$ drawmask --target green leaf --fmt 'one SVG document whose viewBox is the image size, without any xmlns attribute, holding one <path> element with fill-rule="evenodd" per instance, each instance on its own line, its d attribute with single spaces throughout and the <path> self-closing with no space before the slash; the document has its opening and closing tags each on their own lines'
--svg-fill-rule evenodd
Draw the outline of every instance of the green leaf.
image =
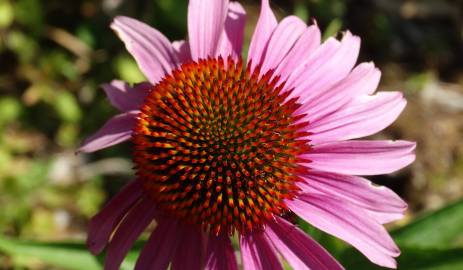
<svg viewBox="0 0 463 270">
<path fill-rule="evenodd" d="M 119 77 L 126 81 L 130 83 L 136 83 L 141 82 L 146 80 L 143 74 L 136 63 L 131 57 L 126 54 L 120 56 L 115 59 L 115 65 L 116 73 L 117 71 Z"/>
<path fill-rule="evenodd" d="M 40 0 L 19 0 L 15 2 L 14 8 L 15 16 L 18 22 L 32 30 L 33 34 L 36 34 L 42 31 L 44 27 L 44 18 L 45 18 L 43 13 L 45 9 Z"/>
<path fill-rule="evenodd" d="M 14 14 L 12 6 L 9 2 L 10 1 L 0 1 L 0 29 L 9 27 L 13 21 L 14 19 Z"/>
<path fill-rule="evenodd" d="M 397 242 L 402 245 L 419 247 L 423 248 L 428 247 L 455 247 L 462 244 L 463 236 L 462 223 L 463 225 L 463 200 L 424 216 L 401 228 L 392 232 L 392 235 Z"/>
<path fill-rule="evenodd" d="M 38 260 L 48 265 L 70 270 L 99 270 L 103 269 L 104 254 L 97 256 L 92 255 L 87 249 L 85 243 L 81 242 L 46 242 L 30 241 L 11 239 L 0 237 L 0 252 L 8 255 L 14 258 L 19 258 L 21 262 L 26 264 L 29 262 L 33 263 Z M 122 270 L 130 270 L 134 269 L 139 253 L 145 242 L 144 240 L 135 242 L 134 247 L 127 255 L 120 268 Z"/>
<path fill-rule="evenodd" d="M 99 270 L 102 268 L 98 259 L 87 251 L 84 244 L 78 243 L 77 244 L 71 243 L 42 243 L 8 239 L 0 237 L 0 250 L 10 256 L 15 257 L 27 258 L 29 260 L 39 260 L 47 264 L 71 270 Z"/>
<path fill-rule="evenodd" d="M 20 60 L 24 64 L 31 62 L 37 54 L 39 50 L 39 45 L 36 40 L 24 33 L 19 31 L 12 30 L 8 34 L 5 39 L 6 43 L 6 47 L 12 50 Z"/>
<path fill-rule="evenodd" d="M 67 122 L 76 122 L 80 120 L 82 116 L 82 112 L 75 97 L 70 93 L 66 91 L 60 91 L 57 95 L 53 103 L 54 107 L 61 119 Z"/>
<path fill-rule="evenodd" d="M 337 18 L 336 18 L 332 20 L 326 28 L 323 34 L 322 40 L 326 40 L 330 37 L 334 36 L 341 28 L 342 27 L 342 23 L 341 19 Z"/>
<path fill-rule="evenodd" d="M 401 249 L 402 253 L 398 260 L 398 269 L 411 270 L 459 270 L 463 269 L 463 248 L 447 249 L 426 249 L 414 248 L 402 246 Z M 364 256 L 355 250 L 349 249 L 340 256 L 340 261 L 346 269 L 377 270 L 386 269 L 375 265 Z"/>
<path fill-rule="evenodd" d="M 294 14 L 304 21 L 308 21 L 309 17 L 308 9 L 307 6 L 307 2 L 303 1 L 296 1 L 294 9 Z"/>
<path fill-rule="evenodd" d="M 16 99 L 12 97 L 3 97 L 5 98 L 0 98 L 0 126 L 4 125 L 6 123 L 14 121 L 18 118 L 21 112 L 22 108 L 20 102 Z"/>
</svg>

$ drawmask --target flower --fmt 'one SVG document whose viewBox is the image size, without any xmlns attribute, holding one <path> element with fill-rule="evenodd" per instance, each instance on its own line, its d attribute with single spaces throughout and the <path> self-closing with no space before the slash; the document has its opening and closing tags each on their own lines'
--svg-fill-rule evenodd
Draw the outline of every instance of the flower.
<svg viewBox="0 0 463 270">
<path fill-rule="evenodd" d="M 107 246 L 105 269 L 117 269 L 134 242 L 154 219 L 156 226 L 138 258 L 136 269 L 166 269 L 171 264 L 173 269 L 238 269 L 230 237 L 239 236 L 241 259 L 244 269 L 281 269 L 280 254 L 295 269 L 343 269 L 341 265 L 321 246 L 288 220 L 295 214 L 316 227 L 349 243 L 378 265 L 396 268 L 395 258 L 400 252 L 382 224 L 400 219 L 407 206 L 395 193 L 384 187 L 377 187 L 358 175 L 371 175 L 391 173 L 413 163 L 415 143 L 405 141 L 353 140 L 379 132 L 391 124 L 405 107 L 406 102 L 400 92 L 375 92 L 380 78 L 380 71 L 371 63 L 356 64 L 361 40 L 347 31 L 339 41 L 332 37 L 321 44 L 319 29 L 316 24 L 308 26 L 297 17 L 289 16 L 278 23 L 266 0 L 262 0 L 260 16 L 249 47 L 248 59 L 244 64 L 241 55 L 246 13 L 239 3 L 226 0 L 190 0 L 188 14 L 188 41 L 171 42 L 158 31 L 139 21 L 125 17 L 117 17 L 111 25 L 135 59 L 149 81 L 132 87 L 119 80 L 103 86 L 109 100 L 121 113 L 108 121 L 99 131 L 84 142 L 79 151 L 92 152 L 131 139 L 134 147 L 133 157 L 137 176 L 90 221 L 88 245 L 92 253 L 99 253 Z"/>
</svg>

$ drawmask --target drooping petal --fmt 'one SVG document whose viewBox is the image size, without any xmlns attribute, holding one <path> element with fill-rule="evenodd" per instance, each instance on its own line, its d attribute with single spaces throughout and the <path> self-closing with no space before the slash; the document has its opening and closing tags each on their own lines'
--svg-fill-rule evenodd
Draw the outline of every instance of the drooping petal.
<svg viewBox="0 0 463 270">
<path fill-rule="evenodd" d="M 281 217 L 275 216 L 276 220 L 274 222 L 270 222 L 266 228 L 265 233 L 277 249 L 285 258 L 289 263 L 293 269 L 304 270 L 342 270 L 344 269 L 327 251 L 308 235 Z"/>
<path fill-rule="evenodd" d="M 269 0 L 261 0 L 261 9 L 258 21 L 255 28 L 250 44 L 248 52 L 248 63 L 252 60 L 254 66 L 260 65 L 265 56 L 270 38 L 274 30 L 277 26 L 277 22 L 276 18 L 271 9 L 269 4 Z"/>
<path fill-rule="evenodd" d="M 346 202 L 335 198 L 319 194 L 303 194 L 296 199 L 286 202 L 289 208 L 296 214 L 317 228 L 337 237 L 347 242 L 356 248 L 366 256 L 371 261 L 381 266 L 392 268 L 396 268 L 396 263 L 394 258 L 401 253 L 383 226 L 378 223 L 361 209 L 352 204 Z"/>
<path fill-rule="evenodd" d="M 189 40 L 192 58 L 195 61 L 201 58 L 214 57 L 216 54 L 220 39 L 223 31 L 229 5 L 229 0 L 190 0 L 188 10 L 188 26 Z"/>
<path fill-rule="evenodd" d="M 264 236 L 262 232 L 247 234 L 240 236 L 240 246 L 242 262 L 244 270 L 255 270 L 268 269 L 277 270 L 279 269 L 284 270 L 277 256 L 276 252 L 271 244 L 268 239 Z"/>
<path fill-rule="evenodd" d="M 362 95 L 373 94 L 377 87 L 382 73 L 376 68 L 373 63 L 361 63 L 345 78 L 328 90 L 323 92 L 319 92 L 315 97 L 308 102 L 304 103 L 298 111 L 303 112 L 308 115 L 303 121 L 315 122 L 321 118 L 336 111 L 344 105 L 345 105 L 355 97 Z"/>
<path fill-rule="evenodd" d="M 195 270 L 199 270 L 203 269 L 202 265 L 203 263 L 205 251 L 204 244 L 204 233 L 200 229 L 193 225 L 189 224 L 180 224 L 178 234 L 182 235 L 181 243 L 179 244 L 177 249 L 174 255 L 172 263 L 172 270 L 182 270 L 186 269 Z"/>
<path fill-rule="evenodd" d="M 156 219 L 158 223 L 142 250 L 135 266 L 135 270 L 143 270 L 150 269 L 163 270 L 167 269 L 181 240 L 181 234 L 179 234 L 179 225 L 177 220 L 165 217 L 160 217 Z"/>
<path fill-rule="evenodd" d="M 109 239 L 111 234 L 120 221 L 135 202 L 141 198 L 142 194 L 142 186 L 139 180 L 133 180 L 126 185 L 116 196 L 112 198 L 102 210 L 90 220 L 88 231 L 87 245 L 92 253 L 97 254 L 101 252 L 104 248 Z"/>
<path fill-rule="evenodd" d="M 302 20 L 295 16 L 288 16 L 281 21 L 276 28 L 273 33 L 269 41 L 268 46 L 268 52 L 263 59 L 261 71 L 263 73 L 278 66 L 302 35 L 307 28 L 306 24 Z"/>
<path fill-rule="evenodd" d="M 224 28 L 219 44 L 217 52 L 217 56 L 221 55 L 225 60 L 228 56 L 232 56 L 236 61 L 241 55 L 242 48 L 243 46 L 244 30 L 246 22 L 246 13 L 244 9 L 240 3 L 236 2 L 230 2 L 227 17 L 225 21 Z"/>
<path fill-rule="evenodd" d="M 175 56 L 173 47 L 170 42 L 162 33 L 142 22 L 128 17 L 119 16 L 114 19 L 111 27 L 119 36 L 124 43 L 127 49 L 132 55 L 138 64 L 141 70 L 149 81 L 154 85 L 161 80 L 164 76 L 177 66 L 178 61 Z"/>
<path fill-rule="evenodd" d="M 118 270 L 121 264 L 128 252 L 140 235 L 153 219 L 155 214 L 156 209 L 153 205 L 153 201 L 147 198 L 141 201 L 133 207 L 117 228 L 108 246 L 106 254 L 106 258 L 104 266 L 104 270 Z"/>
<path fill-rule="evenodd" d="M 189 45 L 188 41 L 182 40 L 178 40 L 180 41 L 174 41 L 172 44 L 174 51 L 175 54 L 180 64 L 188 62 L 192 60 L 190 49 L 190 45 Z"/>
<path fill-rule="evenodd" d="M 356 63 L 360 47 L 360 39 L 347 32 L 344 36 L 340 43 L 332 38 L 328 39 L 325 43 L 320 46 L 310 59 L 296 69 L 289 78 L 287 84 L 288 89 L 295 88 L 290 96 L 300 96 L 299 102 L 303 103 L 308 102 L 319 93 L 326 91 L 335 85 L 349 74 Z"/>
<path fill-rule="evenodd" d="M 380 92 L 372 96 L 366 95 L 357 98 L 337 111 L 315 122 L 312 122 L 306 131 L 314 134 L 310 137 L 311 143 L 316 144 L 325 142 L 346 140 L 359 138 L 372 135 L 384 129 L 395 121 L 405 107 L 406 101 L 403 97 L 402 93 L 398 92 Z"/>
<path fill-rule="evenodd" d="M 303 192 L 311 192 L 316 191 L 331 197 L 335 197 L 347 201 L 372 213 L 372 217 L 376 219 L 380 224 L 402 218 L 407 205 L 400 197 L 391 190 L 383 186 L 376 186 L 366 179 L 361 177 L 323 172 L 310 170 L 307 174 L 303 175 L 303 180 L 299 184 Z"/>
<path fill-rule="evenodd" d="M 131 111 L 114 116 L 108 120 L 97 132 L 86 139 L 82 144 L 78 151 L 79 152 L 93 152 L 101 149 L 106 148 L 125 141 L 130 139 L 131 133 L 134 126 L 136 122 L 136 118 L 138 114 L 138 111 Z"/>
<path fill-rule="evenodd" d="M 379 223 L 381 224 L 385 224 L 400 220 L 401 219 L 404 217 L 404 213 L 392 212 L 382 212 L 365 209 L 365 210 L 368 214 L 369 215 Z"/>
<path fill-rule="evenodd" d="M 138 110 L 142 104 L 145 98 L 153 86 L 149 83 L 141 83 L 131 87 L 125 82 L 118 80 L 114 80 L 109 83 L 101 85 L 107 96 L 111 104 L 121 112 L 125 112 L 133 110 Z"/>
<path fill-rule="evenodd" d="M 368 141 L 357 140 L 353 141 L 347 141 L 327 143 L 313 146 L 309 153 L 300 156 L 306 159 L 308 159 L 312 162 L 305 164 L 313 169 L 343 174 L 358 175 L 372 175 L 392 173 L 408 165 L 414 161 L 415 157 L 413 151 L 416 145 L 415 143 L 406 141 Z"/>
<path fill-rule="evenodd" d="M 211 233 L 208 239 L 207 254 L 205 270 L 239 270 L 236 259 L 232 245 L 229 236 L 225 234 L 220 234 L 216 236 Z"/>
<path fill-rule="evenodd" d="M 315 51 L 320 45 L 321 39 L 321 35 L 320 30 L 317 25 L 310 25 L 304 32 L 294 45 L 294 46 L 291 50 L 286 56 L 276 69 L 275 74 L 278 74 L 282 76 L 281 80 L 286 80 L 294 71 L 297 67 L 305 62 Z"/>
</svg>

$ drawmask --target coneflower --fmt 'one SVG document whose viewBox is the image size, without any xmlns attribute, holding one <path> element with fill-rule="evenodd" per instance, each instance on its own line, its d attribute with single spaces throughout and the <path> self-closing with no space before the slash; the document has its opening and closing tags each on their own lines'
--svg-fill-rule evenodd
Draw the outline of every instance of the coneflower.
<svg viewBox="0 0 463 270">
<path fill-rule="evenodd" d="M 335 259 L 286 217 L 296 215 L 316 227 L 349 243 L 378 265 L 395 268 L 399 250 L 382 225 L 402 217 L 407 205 L 389 189 L 372 185 L 368 180 L 358 176 L 390 173 L 406 166 L 414 160 L 415 143 L 403 141 L 352 140 L 377 133 L 392 123 L 407 104 L 400 92 L 375 92 L 380 78 L 380 71 L 371 63 L 356 64 L 361 40 L 347 31 L 340 41 L 331 38 L 321 44 L 319 28 L 315 25 L 308 26 L 295 16 L 286 17 L 278 23 L 269 6 L 268 0 L 262 0 L 261 12 L 249 49 L 247 61 L 242 61 L 241 54 L 246 13 L 239 3 L 225 0 L 190 0 L 188 16 L 188 41 L 171 42 L 158 31 L 141 22 L 125 17 L 116 17 L 112 25 L 149 81 L 132 87 L 118 80 L 103 86 L 109 100 L 121 113 L 108 121 L 103 128 L 84 142 L 81 151 L 91 152 L 131 139 L 137 176 L 90 222 L 88 245 L 92 252 L 99 253 L 107 246 L 105 269 L 117 269 L 134 242 L 154 219 L 156 226 L 138 258 L 136 269 L 202 269 L 239 269 L 230 237 L 238 236 L 240 243 L 241 262 L 244 269 L 282 269 L 280 255 L 295 269 L 329 270 L 344 269 Z"/>
</svg>

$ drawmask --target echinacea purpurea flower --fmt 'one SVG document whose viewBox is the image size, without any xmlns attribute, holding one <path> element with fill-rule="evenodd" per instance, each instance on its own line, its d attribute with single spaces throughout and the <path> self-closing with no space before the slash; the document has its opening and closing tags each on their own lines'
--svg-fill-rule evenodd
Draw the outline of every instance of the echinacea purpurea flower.
<svg viewBox="0 0 463 270">
<path fill-rule="evenodd" d="M 84 142 L 80 151 L 91 152 L 131 139 L 134 147 L 133 156 L 137 176 L 92 219 L 89 230 L 88 244 L 91 252 L 100 253 L 107 244 L 105 269 L 117 269 L 134 242 L 154 219 L 156 226 L 138 258 L 136 269 L 194 269 L 239 269 L 230 239 L 234 235 L 239 236 L 241 260 L 244 269 L 282 269 L 279 254 L 295 269 L 343 269 L 339 263 L 317 243 L 289 221 L 288 217 L 296 215 L 316 227 L 349 243 L 378 265 L 395 268 L 399 250 L 382 225 L 402 217 L 407 205 L 389 189 L 372 185 L 369 181 L 356 175 L 372 175 L 390 173 L 405 167 L 414 160 L 415 143 L 404 141 L 355 140 L 378 132 L 391 124 L 405 107 L 405 100 L 400 92 L 375 92 L 381 73 L 372 63 L 356 64 L 361 40 L 347 31 L 339 42 L 333 37 L 321 44 L 318 25 L 308 26 L 297 17 L 289 16 L 278 23 L 266 0 L 262 0 L 261 13 L 249 47 L 248 59 L 245 63 L 241 57 L 246 13 L 239 3 L 225 0 L 190 0 L 188 15 L 188 41 L 171 42 L 158 31 L 139 21 L 126 17 L 116 17 L 112 26 L 149 81 L 132 87 L 119 80 L 103 86 L 109 100 L 121 113 L 108 121 L 99 131 Z"/>
</svg>

